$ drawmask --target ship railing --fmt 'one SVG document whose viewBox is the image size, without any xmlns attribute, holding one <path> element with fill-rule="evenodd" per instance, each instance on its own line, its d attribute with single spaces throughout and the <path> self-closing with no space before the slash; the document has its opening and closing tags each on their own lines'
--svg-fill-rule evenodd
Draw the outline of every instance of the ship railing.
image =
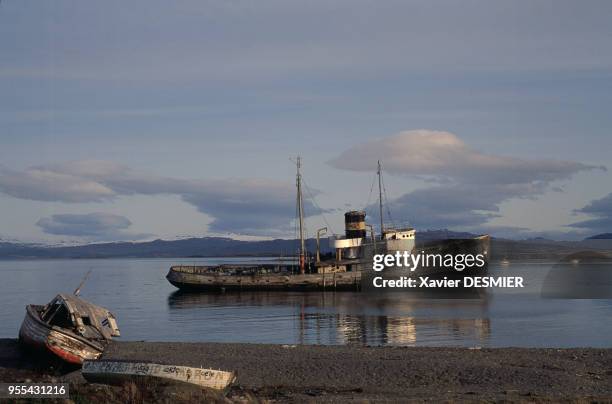
<svg viewBox="0 0 612 404">
<path fill-rule="evenodd" d="M 263 265 L 264 264 L 256 265 L 224 264 L 220 265 L 175 265 L 171 267 L 171 269 L 178 272 L 194 274 L 225 275 L 265 275 L 271 273 L 289 273 L 294 271 L 295 265 L 288 264 L 280 265 L 273 264 Z"/>
</svg>

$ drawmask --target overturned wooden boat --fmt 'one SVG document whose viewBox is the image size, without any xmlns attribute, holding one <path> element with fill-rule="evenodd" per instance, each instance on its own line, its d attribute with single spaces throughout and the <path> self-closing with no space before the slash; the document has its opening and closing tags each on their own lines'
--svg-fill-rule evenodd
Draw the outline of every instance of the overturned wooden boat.
<svg viewBox="0 0 612 404">
<path fill-rule="evenodd" d="M 121 335 L 114 316 L 108 309 L 93 304 L 75 295 L 59 294 L 49 303 L 45 305 L 27 305 L 25 317 L 19 332 L 19 337 L 21 342 L 31 347 L 45 350 L 55 355 L 68 363 L 81 364 L 87 359 L 97 359 L 105 349 L 112 337 Z"/>
<path fill-rule="evenodd" d="M 169 365 L 141 362 L 103 360 L 87 360 L 83 362 L 82 373 L 85 379 L 91 382 L 109 384 L 122 384 L 129 381 L 148 381 L 153 380 L 163 383 L 183 383 L 198 387 L 223 391 L 235 381 L 236 377 L 235 372 L 183 366 Z"/>
</svg>

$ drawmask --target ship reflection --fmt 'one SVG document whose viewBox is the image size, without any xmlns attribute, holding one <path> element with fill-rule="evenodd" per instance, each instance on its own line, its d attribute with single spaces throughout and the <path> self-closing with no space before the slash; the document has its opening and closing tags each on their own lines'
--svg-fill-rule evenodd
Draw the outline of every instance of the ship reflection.
<svg viewBox="0 0 612 404">
<path fill-rule="evenodd" d="M 488 312 L 488 298 L 476 299 L 426 299 L 400 295 L 372 295 L 348 292 L 336 293 L 331 292 L 313 293 L 287 292 L 250 292 L 219 294 L 189 293 L 177 291 L 168 296 L 168 305 L 171 312 L 181 310 L 214 308 L 289 308 L 297 328 L 296 342 L 314 344 L 406 345 L 486 345 L 490 338 L 491 328 Z"/>
</svg>

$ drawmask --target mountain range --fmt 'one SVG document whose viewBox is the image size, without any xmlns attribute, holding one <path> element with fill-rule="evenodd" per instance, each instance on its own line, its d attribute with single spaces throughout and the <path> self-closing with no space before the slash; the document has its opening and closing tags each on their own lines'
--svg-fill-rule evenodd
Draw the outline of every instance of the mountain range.
<svg viewBox="0 0 612 404">
<path fill-rule="evenodd" d="M 20 243 L 12 241 L 0 241 L 0 259 L 102 258 L 213 257 L 262 256 L 277 257 L 295 255 L 298 245 L 296 240 L 279 239 L 260 241 L 244 241 L 221 237 L 196 237 L 178 240 L 157 240 L 145 242 L 118 242 L 65 246 L 47 246 L 39 244 Z M 492 257 L 504 258 L 517 257 L 546 257 L 573 252 L 582 249 L 612 250 L 612 233 L 607 233 L 587 238 L 583 241 L 574 242 L 547 240 L 515 240 L 493 239 L 491 249 Z M 418 241 L 454 238 L 471 238 L 475 234 L 440 230 L 419 231 Z M 328 254 L 332 252 L 327 238 L 322 238 L 321 243 L 321 254 Z M 308 239 L 306 243 L 307 249 L 312 252 L 316 250 L 316 239 Z"/>
</svg>

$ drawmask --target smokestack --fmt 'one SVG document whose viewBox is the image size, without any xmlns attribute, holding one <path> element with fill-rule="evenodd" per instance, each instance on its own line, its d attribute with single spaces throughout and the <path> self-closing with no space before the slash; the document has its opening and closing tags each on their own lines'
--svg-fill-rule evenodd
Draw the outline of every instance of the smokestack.
<svg viewBox="0 0 612 404">
<path fill-rule="evenodd" d="M 350 211 L 345 213 L 345 230 L 346 238 L 366 238 L 366 228 L 365 221 L 366 213 L 363 211 Z"/>
</svg>

